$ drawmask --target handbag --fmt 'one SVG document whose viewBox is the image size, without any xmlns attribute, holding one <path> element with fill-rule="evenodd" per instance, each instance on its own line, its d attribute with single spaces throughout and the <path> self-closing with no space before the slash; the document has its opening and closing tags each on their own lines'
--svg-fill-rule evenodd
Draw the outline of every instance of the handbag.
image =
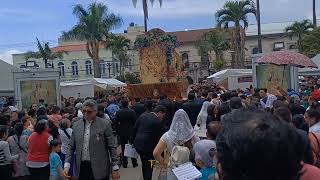
<svg viewBox="0 0 320 180">
<path fill-rule="evenodd" d="M 139 155 L 138 154 L 135 148 L 130 144 L 125 144 L 124 155 L 126 157 L 134 158 L 138 158 Z"/>
</svg>

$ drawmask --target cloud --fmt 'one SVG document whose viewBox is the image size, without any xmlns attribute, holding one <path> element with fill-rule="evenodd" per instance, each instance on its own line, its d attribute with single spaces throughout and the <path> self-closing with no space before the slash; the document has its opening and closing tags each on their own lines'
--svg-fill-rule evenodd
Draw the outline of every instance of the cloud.
<svg viewBox="0 0 320 180">
<path fill-rule="evenodd" d="M 213 17 L 215 11 L 221 7 L 226 0 L 196 0 L 169 0 L 164 2 L 161 8 L 156 0 L 153 6 L 149 3 L 149 17 L 157 19 L 174 19 L 191 16 L 195 17 L 212 15 Z M 108 1 L 107 4 L 114 13 L 118 13 L 124 16 L 131 16 L 142 17 L 143 15 L 142 4 L 139 0 L 135 9 L 132 3 L 130 0 L 126 1 L 120 1 L 114 0 L 112 1 Z M 106 1 L 101 0 L 102 3 Z"/>
<path fill-rule="evenodd" d="M 21 51 L 16 49 L 12 49 L 10 50 L 3 52 L 5 53 L 0 53 L 0 60 L 2 60 L 10 64 L 13 64 L 12 58 L 12 54 L 18 54 L 23 52 Z"/>
<path fill-rule="evenodd" d="M 207 17 L 202 19 L 207 22 L 210 17 L 210 22 L 214 17 L 214 15 L 217 10 L 223 7 L 224 3 L 229 0 L 167 0 L 163 1 L 163 5 L 160 9 L 159 3 L 156 0 L 153 6 L 149 3 L 149 13 L 150 19 L 164 20 L 179 19 L 185 19 L 199 17 Z M 312 8 L 312 1 L 309 3 L 299 0 L 268 0 L 266 1 L 260 0 L 261 12 L 261 17 L 263 22 L 274 22 L 289 21 L 306 18 L 308 13 Z M 126 17 L 142 17 L 143 13 L 141 0 L 138 0 L 137 6 L 138 7 L 134 8 L 131 0 L 100 0 L 100 2 L 106 3 L 110 9 L 112 11 Z M 319 5 L 317 5 L 318 14 L 320 11 Z"/>
</svg>

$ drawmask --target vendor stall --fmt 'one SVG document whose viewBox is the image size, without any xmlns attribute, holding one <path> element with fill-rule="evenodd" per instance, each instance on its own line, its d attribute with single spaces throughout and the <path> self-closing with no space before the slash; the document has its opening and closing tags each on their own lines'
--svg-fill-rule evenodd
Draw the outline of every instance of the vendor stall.
<svg viewBox="0 0 320 180">
<path fill-rule="evenodd" d="M 78 80 L 62 82 L 60 83 L 61 91 L 61 95 L 64 97 L 81 97 L 79 98 L 91 97 L 95 96 L 95 93 L 100 92 L 105 92 L 113 90 L 119 87 L 123 87 L 127 86 L 126 84 L 116 79 L 115 79 L 94 78 L 90 79 Z"/>
<path fill-rule="evenodd" d="M 232 90 L 239 89 L 243 89 L 248 88 L 251 84 L 252 86 L 252 70 L 250 69 L 227 69 L 220 71 L 208 77 L 207 79 L 211 82 L 215 83 L 224 87 L 227 89 Z"/>
</svg>

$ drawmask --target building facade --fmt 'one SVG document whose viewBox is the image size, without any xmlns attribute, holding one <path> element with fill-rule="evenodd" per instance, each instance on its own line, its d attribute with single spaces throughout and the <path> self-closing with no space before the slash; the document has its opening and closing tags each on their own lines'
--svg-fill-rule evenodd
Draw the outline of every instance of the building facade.
<svg viewBox="0 0 320 180">
<path fill-rule="evenodd" d="M 215 54 L 214 53 L 202 56 L 198 55 L 198 51 L 194 43 L 199 40 L 204 33 L 208 32 L 213 29 L 201 29 L 197 30 L 179 31 L 167 33 L 177 36 L 180 45 L 176 50 L 181 56 L 189 76 L 196 82 L 202 80 L 215 72 L 213 65 L 215 58 Z M 91 58 L 87 55 L 85 42 L 77 41 L 64 41 L 59 38 L 59 45 L 51 49 L 54 51 L 65 51 L 69 54 L 64 54 L 63 59 L 56 59 L 48 63 L 48 67 L 59 68 L 62 81 L 81 79 L 93 77 L 93 64 Z M 262 24 L 262 41 L 263 53 L 267 53 L 282 50 L 296 50 L 297 37 L 289 37 L 284 31 L 285 27 L 289 26 L 293 22 L 288 22 L 284 23 L 276 23 Z M 120 63 L 118 59 L 113 56 L 111 51 L 104 48 L 105 47 L 100 47 L 101 66 L 102 78 L 114 78 L 120 74 Z M 251 56 L 254 54 L 258 54 L 258 41 L 256 25 L 250 25 L 246 30 L 246 64 L 247 68 L 251 68 Z M 13 64 L 15 67 L 24 68 L 31 66 L 37 68 L 44 68 L 45 66 L 42 59 L 30 59 L 26 62 L 24 54 L 13 54 Z M 128 51 L 129 58 L 129 62 L 124 68 L 126 72 L 129 72 L 139 74 L 140 68 L 139 52 L 131 47 Z M 131 40 L 132 47 L 135 40 L 138 35 L 144 34 L 144 27 L 131 23 L 129 27 L 124 32 L 119 34 Z M 225 66 L 227 69 L 230 65 L 232 55 L 232 51 L 226 51 L 224 54 L 224 58 L 226 62 Z"/>
</svg>

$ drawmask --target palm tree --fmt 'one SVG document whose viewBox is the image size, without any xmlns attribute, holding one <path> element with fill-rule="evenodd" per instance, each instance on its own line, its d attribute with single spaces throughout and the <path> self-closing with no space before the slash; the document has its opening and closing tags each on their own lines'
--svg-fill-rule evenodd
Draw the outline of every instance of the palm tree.
<svg viewBox="0 0 320 180">
<path fill-rule="evenodd" d="M 112 52 L 112 56 L 115 55 L 119 59 L 120 63 L 120 74 L 121 76 L 124 70 L 124 65 L 128 63 L 129 59 L 127 52 L 130 47 L 130 40 L 125 37 L 121 36 L 112 36 L 111 38 L 106 41 L 106 48 L 111 50 Z"/>
<path fill-rule="evenodd" d="M 313 0 L 313 23 L 314 27 L 317 27 L 317 22 L 316 9 L 316 0 Z"/>
<path fill-rule="evenodd" d="M 32 58 L 38 59 L 42 58 L 45 64 L 45 68 L 48 68 L 48 60 L 53 60 L 58 58 L 61 59 L 63 58 L 63 54 L 68 52 L 61 51 L 59 52 L 52 52 L 49 46 L 49 42 L 47 42 L 43 44 L 41 44 L 38 38 L 36 38 L 37 42 L 37 46 L 38 50 L 39 51 L 35 52 L 30 51 L 25 54 L 25 59 L 28 60 Z"/>
<path fill-rule="evenodd" d="M 93 3 L 89 5 L 88 9 L 86 9 L 80 4 L 76 5 L 73 9 L 73 14 L 78 18 L 78 22 L 71 30 L 67 32 L 63 32 L 62 38 L 66 40 L 74 40 L 74 39 L 86 41 L 86 49 L 88 54 L 93 61 L 94 67 L 94 77 L 99 78 L 101 77 L 100 60 L 99 53 L 100 47 L 104 41 L 108 39 L 110 35 L 110 31 L 122 25 L 122 21 L 121 17 L 110 12 L 107 6 L 101 3 Z"/>
<path fill-rule="evenodd" d="M 248 18 L 248 14 L 256 14 L 256 9 L 254 3 L 250 0 L 242 0 L 240 1 L 229 1 L 225 3 L 224 7 L 216 12 L 217 26 L 220 27 L 229 28 L 229 24 L 232 23 L 234 24 L 234 28 L 231 32 L 232 46 L 232 48 L 234 52 L 234 56 L 231 64 L 232 64 L 233 68 L 243 68 L 244 66 L 245 52 L 245 34 L 244 29 L 248 27 L 249 22 Z"/>
<path fill-rule="evenodd" d="M 206 33 L 202 36 L 201 40 L 196 43 L 196 46 L 198 50 L 198 53 L 199 55 L 210 54 L 212 51 L 215 52 L 215 56 L 216 56 L 215 60 L 222 60 L 223 62 L 223 52 L 229 49 L 230 47 L 229 41 L 227 38 L 227 34 L 221 30 L 219 29 L 215 29 L 211 31 L 207 33 Z"/>
<path fill-rule="evenodd" d="M 301 42 L 303 35 L 309 33 L 307 32 L 311 31 L 309 30 L 314 28 L 313 24 L 309 21 L 311 20 L 304 20 L 300 22 L 295 22 L 291 25 L 285 28 L 285 32 L 287 32 L 288 33 L 290 37 L 294 36 L 298 37 L 297 45 L 298 45 L 299 52 L 303 51 L 302 50 Z"/>
<path fill-rule="evenodd" d="M 148 31 L 147 22 L 149 18 L 148 8 L 148 4 L 147 0 L 142 0 L 143 7 L 144 17 L 144 22 L 145 32 L 147 32 Z M 134 6 L 136 7 L 137 3 L 138 0 L 132 0 Z M 162 5 L 163 0 L 158 0 L 160 4 L 160 8 Z M 150 0 L 151 4 L 153 5 L 155 0 Z"/>
</svg>

